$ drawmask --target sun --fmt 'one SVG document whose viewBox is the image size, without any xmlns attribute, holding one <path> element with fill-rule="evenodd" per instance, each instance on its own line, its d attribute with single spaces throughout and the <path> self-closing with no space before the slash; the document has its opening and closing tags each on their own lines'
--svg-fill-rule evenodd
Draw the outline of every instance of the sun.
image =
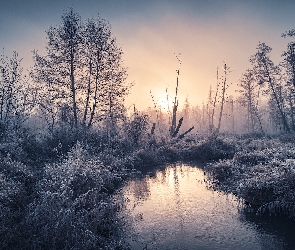
<svg viewBox="0 0 295 250">
<path fill-rule="evenodd" d="M 168 112 L 172 110 L 173 108 L 173 101 L 172 97 L 163 95 L 163 97 L 162 95 L 159 99 L 159 106 L 161 107 L 162 111 L 166 111 Z"/>
</svg>

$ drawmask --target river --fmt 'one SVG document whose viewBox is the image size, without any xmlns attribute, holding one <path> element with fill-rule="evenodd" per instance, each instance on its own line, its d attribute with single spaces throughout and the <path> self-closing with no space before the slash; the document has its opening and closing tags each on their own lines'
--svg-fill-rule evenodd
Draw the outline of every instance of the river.
<svg viewBox="0 0 295 250">
<path fill-rule="evenodd" d="M 248 215 L 243 212 L 243 202 L 232 195 L 228 195 L 208 188 L 206 175 L 199 164 L 187 164 L 177 163 L 146 174 L 141 178 L 129 181 L 122 190 L 126 206 L 125 213 L 129 215 L 129 228 L 126 234 L 126 241 L 134 250 L 151 249 L 182 249 L 223 250 L 237 249 L 242 250 L 277 249 L 295 249 L 295 242 L 292 246 L 295 241 L 295 228 L 293 222 L 287 222 L 289 228 L 281 221 L 276 218 L 269 218 L 265 220 Z"/>
</svg>

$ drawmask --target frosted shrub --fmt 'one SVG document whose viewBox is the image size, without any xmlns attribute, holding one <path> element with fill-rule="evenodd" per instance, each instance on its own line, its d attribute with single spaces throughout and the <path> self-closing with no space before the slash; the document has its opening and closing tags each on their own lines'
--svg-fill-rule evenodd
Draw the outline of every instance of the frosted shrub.
<svg viewBox="0 0 295 250">
<path fill-rule="evenodd" d="M 231 161 L 227 160 L 220 160 L 220 161 L 216 163 L 212 163 L 206 166 L 206 170 L 207 170 L 209 175 L 211 179 L 214 184 L 218 184 L 225 183 L 229 181 L 232 181 L 232 179 L 235 175 L 238 170 L 234 164 Z"/>
<path fill-rule="evenodd" d="M 245 200 L 245 204 L 251 206 L 258 215 L 282 215 L 295 218 L 295 147 L 294 143 L 283 143 L 279 140 L 275 139 L 255 139 L 247 138 L 237 142 L 239 149 L 232 159 L 212 163 L 206 167 L 208 171 L 212 187 L 217 187 L 227 192 L 232 192 Z"/>
<path fill-rule="evenodd" d="M 21 184 L 16 182 L 12 180 L 7 179 L 7 177 L 1 173 L 0 176 L 0 207 L 1 205 L 0 214 L 0 235 L 1 235 L 5 234 L 11 225 L 10 226 L 11 221 L 10 221 L 14 215 L 13 206 L 14 199 L 21 191 Z"/>
<path fill-rule="evenodd" d="M 6 157 L 1 159 L 0 168 L 0 235 L 1 249 L 15 249 L 18 244 L 22 236 L 22 232 L 21 227 L 23 220 L 25 216 L 25 210 L 27 205 L 31 200 L 31 196 L 33 191 L 34 185 L 34 178 L 28 168 L 24 164 L 12 160 L 8 157 Z"/>
<path fill-rule="evenodd" d="M 143 138 L 146 134 L 147 128 L 148 122 L 149 124 L 149 119 L 148 115 L 141 114 L 137 113 L 134 113 L 132 117 L 125 121 L 124 128 L 126 134 L 129 141 L 130 140 L 133 144 L 137 145 Z"/>
<path fill-rule="evenodd" d="M 162 164 L 167 160 L 168 154 L 167 156 L 167 151 L 163 152 L 162 150 L 166 150 L 162 148 L 161 148 L 157 151 L 155 151 L 151 149 L 140 149 L 134 152 L 133 154 L 134 158 L 135 166 L 136 167 L 140 169 L 143 167 L 155 166 L 162 163 Z M 162 158 L 161 156 L 162 154 Z"/>
<path fill-rule="evenodd" d="M 19 161 L 25 158 L 27 156 L 26 155 L 22 148 L 23 138 L 23 133 L 22 135 L 21 131 L 17 131 L 9 130 L 9 132 L 8 130 L 3 138 L 1 138 L 0 149 L 0 151 L 1 155 L 6 156 L 8 156 L 16 160 L 20 160 Z"/>
<path fill-rule="evenodd" d="M 252 152 L 243 151 L 237 152 L 234 156 L 233 161 L 238 164 L 243 164 L 253 166 L 259 164 L 260 162 L 264 162 L 262 163 L 269 161 L 272 157 L 272 153 L 267 150 L 263 150 L 265 151 L 250 151 Z"/>
<path fill-rule="evenodd" d="M 215 159 L 221 159 L 234 157 L 233 156 L 236 150 L 235 149 L 235 143 L 226 141 L 221 139 L 211 138 L 208 139 L 208 140 L 203 143 L 199 145 L 198 145 L 196 153 L 200 158 Z"/>
<path fill-rule="evenodd" d="M 280 173 L 275 171 L 272 173 L 261 173 L 255 178 L 250 179 L 246 184 L 243 191 L 243 198 L 249 202 L 252 206 L 257 207 L 257 215 L 284 215 L 290 217 L 295 217 L 295 199 L 294 195 L 295 191 L 295 173 L 281 171 Z"/>
<path fill-rule="evenodd" d="M 106 166 L 98 159 L 89 156 L 80 144 L 78 143 L 70 152 L 65 160 L 60 163 L 54 164 L 48 164 L 45 168 L 45 174 L 43 179 L 39 182 L 38 197 L 29 207 L 27 218 L 27 225 L 31 238 L 28 244 L 38 249 L 112 249 L 111 245 L 121 245 L 116 240 L 118 237 L 118 229 L 120 226 L 120 222 L 117 218 L 116 213 L 121 209 L 121 204 L 114 202 L 109 194 L 114 191 L 114 177 L 122 181 L 120 174 L 114 174 L 111 166 Z"/>
</svg>

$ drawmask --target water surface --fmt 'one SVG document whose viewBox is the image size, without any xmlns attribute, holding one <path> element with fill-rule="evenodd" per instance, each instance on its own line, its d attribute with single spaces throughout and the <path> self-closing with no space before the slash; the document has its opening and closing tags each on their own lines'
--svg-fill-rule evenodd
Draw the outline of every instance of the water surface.
<svg viewBox="0 0 295 250">
<path fill-rule="evenodd" d="M 127 212 L 132 214 L 133 219 L 131 223 L 132 229 L 127 233 L 126 240 L 130 245 L 132 249 L 142 249 L 146 247 L 150 249 L 202 249 L 206 250 L 223 249 L 249 249 L 253 250 L 265 249 L 269 250 L 292 249 L 291 243 L 286 243 L 285 239 L 275 232 L 263 229 L 259 224 L 250 221 L 239 211 L 242 207 L 242 202 L 238 200 L 232 195 L 228 195 L 209 189 L 206 184 L 207 180 L 203 170 L 195 166 L 182 164 L 176 164 L 168 166 L 162 170 L 158 170 L 139 179 L 130 181 L 123 189 L 123 193 L 127 204 Z"/>
</svg>

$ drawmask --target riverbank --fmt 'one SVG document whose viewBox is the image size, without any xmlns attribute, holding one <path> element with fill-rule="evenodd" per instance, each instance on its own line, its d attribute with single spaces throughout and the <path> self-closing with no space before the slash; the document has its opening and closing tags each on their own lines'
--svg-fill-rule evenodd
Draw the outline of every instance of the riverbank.
<svg viewBox="0 0 295 250">
<path fill-rule="evenodd" d="M 246 207 L 251 209 L 252 212 L 258 215 L 273 216 L 281 216 L 295 220 L 295 145 L 293 137 L 275 137 L 277 138 L 263 137 L 259 138 L 255 137 L 232 137 L 230 144 L 234 146 L 236 151 L 233 157 L 229 159 L 224 159 L 217 162 L 211 163 L 205 167 L 211 181 L 210 183 L 211 187 L 228 193 L 232 193 L 239 197 L 244 199 Z"/>
<path fill-rule="evenodd" d="M 172 163 L 178 161 L 188 161 L 201 160 L 210 161 L 222 159 L 229 159 L 233 157 L 236 151 L 235 145 L 232 143 L 232 138 L 217 138 L 209 139 L 204 136 L 190 136 L 185 139 L 181 140 L 172 140 L 164 144 L 153 147 L 141 148 L 132 152 L 131 156 L 133 159 L 134 168 L 141 170 L 142 169 L 148 168 L 151 166 L 162 166 L 166 163 Z"/>
<path fill-rule="evenodd" d="M 227 135 L 219 135 L 211 138 L 201 137 L 188 138 L 185 140 L 175 141 L 158 148 L 152 155 L 147 156 L 150 151 L 144 151 L 145 158 L 152 159 L 155 166 L 159 162 L 167 162 L 193 160 L 203 160 L 211 162 L 205 168 L 210 180 L 210 186 L 215 189 L 228 193 L 232 193 L 240 198 L 244 199 L 247 210 L 257 215 L 264 216 L 281 216 L 294 221 L 295 218 L 295 139 L 291 136 L 276 136 L 246 135 L 241 136 Z"/>
<path fill-rule="evenodd" d="M 5 144 L 5 152 L 1 155 L 0 184 L 0 229 L 1 249 L 22 249 L 26 248 L 47 249 L 98 249 L 120 249 L 125 247 L 121 240 L 121 228 L 125 222 L 123 218 L 118 218 L 118 213 L 124 205 L 124 200 L 114 200 L 113 195 L 127 180 L 136 176 L 142 171 L 171 162 L 204 158 L 218 159 L 232 156 L 234 152 L 232 147 L 222 140 L 209 141 L 204 137 L 188 137 L 182 140 L 172 140 L 150 144 L 144 144 L 134 147 L 127 141 L 119 141 L 117 147 L 103 149 L 93 136 L 88 138 L 88 143 L 75 143 L 67 153 L 65 146 L 70 145 L 73 139 L 69 135 L 61 144 L 54 138 L 49 141 L 24 140 L 25 145 L 20 145 L 17 152 L 14 147 Z"/>
<path fill-rule="evenodd" d="M 0 227 L 1 249 L 22 249 L 26 248 L 51 249 L 129 249 L 122 240 L 122 229 L 126 220 L 118 215 L 124 205 L 124 199 L 113 199 L 114 193 L 128 180 L 151 168 L 178 161 L 188 161 L 201 160 L 213 162 L 205 167 L 211 181 L 212 187 L 226 192 L 230 192 L 244 199 L 246 204 L 256 213 L 261 214 L 267 213 L 284 215 L 294 219 L 295 163 L 295 144 L 292 138 L 267 138 L 227 136 L 220 135 L 216 138 L 210 138 L 199 136 L 188 136 L 181 140 L 169 140 L 164 143 L 140 145 L 129 150 L 121 146 L 111 150 L 97 150 L 96 145 L 89 145 L 77 142 L 66 155 L 62 155 L 58 160 L 45 163 L 37 169 L 13 159 L 8 155 L 2 158 L 2 167 L 0 171 Z"/>
<path fill-rule="evenodd" d="M 119 159 L 107 154 L 95 155 L 89 154 L 86 147 L 77 143 L 66 156 L 55 162 L 45 164 L 41 174 L 35 172 L 24 164 L 13 160 L 7 157 L 2 161 L 0 180 L 0 227 L 1 249 L 124 249 L 121 239 L 121 229 L 124 223 L 117 215 L 122 208 L 123 201 L 113 199 L 113 193 L 129 178 L 135 173 L 126 166 L 130 163 L 128 159 Z"/>
</svg>

